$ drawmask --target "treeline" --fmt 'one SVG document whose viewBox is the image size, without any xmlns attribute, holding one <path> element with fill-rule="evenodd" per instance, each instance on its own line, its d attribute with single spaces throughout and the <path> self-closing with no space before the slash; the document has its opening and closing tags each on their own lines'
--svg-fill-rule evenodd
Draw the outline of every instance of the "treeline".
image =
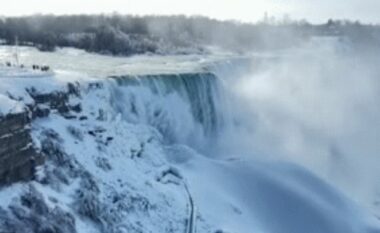
<svg viewBox="0 0 380 233">
<path fill-rule="evenodd" d="M 5 44 L 13 45 L 17 42 L 23 45 L 32 45 L 44 51 L 52 51 L 57 47 L 74 47 L 96 52 L 116 54 L 124 54 L 126 55 L 145 52 L 157 52 L 157 43 L 158 39 L 151 36 L 143 31 L 144 25 L 139 26 L 137 20 L 133 20 L 133 25 L 128 22 L 128 25 L 123 23 L 123 29 L 120 21 L 117 21 L 117 17 L 95 16 L 89 16 L 79 15 L 77 16 L 38 16 L 7 18 L 0 21 L 0 37 L 3 38 Z"/>
<path fill-rule="evenodd" d="M 344 35 L 356 42 L 377 43 L 380 37 L 379 27 L 374 25 L 363 25 L 358 22 L 328 20 L 327 24 L 317 25 L 312 25 L 304 21 L 268 22 L 264 21 L 254 24 L 246 24 L 228 21 L 224 22 L 202 17 L 168 16 L 148 16 L 144 17 L 116 15 L 79 15 L 65 16 L 39 15 L 24 17 L 15 17 L 0 19 L 0 36 L 5 44 L 11 45 L 16 44 L 35 46 L 44 51 L 52 51 L 58 47 L 74 47 L 84 49 L 88 51 L 118 55 L 126 55 L 146 53 L 170 54 L 177 53 L 202 53 L 207 46 L 216 46 L 237 51 L 276 49 L 285 48 L 296 45 L 314 35 Z"/>
</svg>

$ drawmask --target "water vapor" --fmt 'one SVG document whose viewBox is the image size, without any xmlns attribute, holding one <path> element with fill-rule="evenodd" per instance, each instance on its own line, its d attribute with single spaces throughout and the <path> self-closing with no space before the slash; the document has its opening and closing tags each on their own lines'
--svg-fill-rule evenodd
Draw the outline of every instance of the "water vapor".
<svg viewBox="0 0 380 233">
<path fill-rule="evenodd" d="M 246 148 L 250 148 L 256 156 L 269 156 L 274 159 L 289 160 L 307 167 L 331 183 L 338 186 L 353 198 L 370 206 L 375 202 L 379 191 L 380 169 L 380 159 L 379 155 L 380 147 L 380 110 L 378 102 L 380 98 L 379 61 L 374 59 L 367 53 L 363 53 L 353 49 L 348 49 L 348 45 L 335 38 L 320 38 L 304 45 L 300 48 L 286 51 L 271 58 L 266 58 L 265 66 L 257 66 L 258 62 L 253 62 L 251 71 L 234 82 L 234 92 L 244 112 L 240 127 L 249 132 Z"/>
</svg>

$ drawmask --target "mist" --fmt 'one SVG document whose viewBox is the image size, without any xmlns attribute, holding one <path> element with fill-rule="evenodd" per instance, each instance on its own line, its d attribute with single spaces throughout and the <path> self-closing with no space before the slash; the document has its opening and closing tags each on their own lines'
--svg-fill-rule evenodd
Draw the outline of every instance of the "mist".
<svg viewBox="0 0 380 233">
<path fill-rule="evenodd" d="M 286 50 L 268 57 L 257 57 L 246 72 L 229 81 L 235 101 L 233 103 L 234 111 L 238 116 L 233 130 L 227 134 L 220 144 L 223 145 L 221 151 L 226 151 L 231 154 L 240 154 L 278 161 L 291 161 L 306 167 L 331 184 L 338 187 L 351 198 L 374 210 L 379 189 L 380 171 L 378 165 L 380 161 L 378 154 L 380 150 L 380 109 L 378 103 L 380 96 L 380 60 L 366 50 L 358 50 L 348 43 L 334 38 L 316 38 L 296 49 Z M 236 134 L 241 135 L 236 140 Z"/>
</svg>

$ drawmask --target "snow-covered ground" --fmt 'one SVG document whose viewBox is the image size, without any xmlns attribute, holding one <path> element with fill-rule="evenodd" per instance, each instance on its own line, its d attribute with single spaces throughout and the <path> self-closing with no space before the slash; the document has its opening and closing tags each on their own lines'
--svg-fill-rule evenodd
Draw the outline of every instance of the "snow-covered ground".
<svg viewBox="0 0 380 233">
<path fill-rule="evenodd" d="M 218 50 L 214 54 L 206 55 L 169 55 L 165 56 L 157 55 L 140 55 L 128 57 L 129 58 L 88 53 L 82 50 L 71 48 L 62 48 L 53 53 L 49 52 L 43 52 L 31 47 L 21 47 L 17 48 L 10 46 L 0 46 L 0 63 L 13 62 L 13 54 L 17 51 L 20 63 L 29 66 L 34 64 L 43 65 L 48 64 L 54 70 L 72 70 L 87 74 L 95 77 L 102 78 L 113 75 L 122 75 L 153 74 L 176 73 L 180 73 L 200 71 L 209 64 L 226 59 L 231 53 Z"/>
<path fill-rule="evenodd" d="M 37 147 L 43 148 L 47 141 L 60 152 L 48 158 L 46 164 L 39 168 L 37 180 L 29 183 L 17 184 L 0 190 L 0 208 L 7 210 L 8 206 L 19 207 L 20 197 L 29 192 L 32 186 L 40 193 L 49 210 L 60 209 L 74 216 L 76 232 L 80 233 L 107 232 L 188 232 L 190 205 L 188 191 L 194 201 L 196 217 L 193 223 L 198 233 L 228 232 L 233 233 L 366 233 L 380 232 L 380 222 L 366 209 L 332 184 L 321 179 L 305 167 L 288 162 L 239 155 L 235 152 L 228 157 L 229 151 L 221 152 L 212 141 L 205 141 L 207 149 L 201 149 L 185 140 L 167 141 L 165 131 L 156 126 L 177 127 L 177 131 L 194 131 L 188 135 L 204 140 L 189 119 L 194 120 L 189 106 L 184 106 L 191 101 L 185 90 L 191 83 L 186 83 L 179 87 L 165 80 L 156 81 L 154 88 L 170 84 L 182 91 L 155 94 L 150 87 L 120 86 L 115 80 L 104 78 L 111 75 L 175 74 L 204 72 L 214 70 L 216 74 L 232 75 L 235 63 L 229 61 L 220 67 L 224 60 L 232 59 L 227 53 L 204 57 L 199 55 L 189 56 L 138 56 L 129 58 L 111 57 L 85 53 L 79 50 L 63 49 L 53 53 L 43 53 L 31 48 L 20 48 L 20 61 L 26 65 L 47 64 L 53 68 L 54 75 L 43 77 L 13 77 L 1 76 L 1 72 L 16 75 L 21 69 L 0 67 L 0 106 L 3 113 L 21 111 L 25 104 L 33 102 L 25 88 L 34 87 L 39 94 L 65 90 L 68 82 L 79 84 L 80 96 L 70 96 L 70 104 L 81 104 L 82 111 L 68 118 L 54 111 L 48 117 L 35 120 L 32 124 L 32 134 Z M 10 51 L 10 47 L 0 47 L 0 61 L 6 61 Z M 211 93 L 209 86 L 195 89 L 206 97 Z M 208 99 L 204 98 L 203 108 L 209 111 Z M 229 140 L 236 141 L 245 135 L 235 135 Z M 211 85 L 204 81 L 198 85 Z M 249 142 L 250 138 L 240 139 Z"/>
<path fill-rule="evenodd" d="M 162 183 L 157 181 L 163 171 L 169 167 L 164 160 L 159 144 L 161 139 L 155 135 L 154 129 L 141 125 L 134 125 L 121 120 L 120 116 L 112 110 L 110 104 L 111 98 L 106 90 L 98 90 L 86 94 L 81 101 L 84 107 L 81 116 L 87 116 L 88 120 L 67 120 L 60 116 L 52 116 L 47 119 L 38 120 L 33 125 L 36 141 L 45 130 L 50 129 L 58 133 L 63 140 L 61 145 L 67 154 L 73 157 L 88 172 L 92 175 L 100 191 L 97 195 L 98 201 L 104 206 L 99 210 L 104 212 L 104 219 L 112 218 L 110 228 L 114 227 L 123 232 L 133 232 L 134 227 L 136 232 L 183 232 L 187 215 L 187 197 L 184 189 L 179 185 Z M 49 187 L 39 186 L 43 193 L 47 193 L 49 197 L 61 201 L 57 204 L 63 205 L 65 209 L 73 209 L 76 197 L 75 193 L 78 183 L 74 180 L 67 185 L 61 187 L 57 190 L 53 190 Z M 78 217 L 78 232 L 96 232 L 100 231 L 90 227 L 90 223 Z M 97 120 L 99 108 L 103 110 L 106 114 L 102 120 Z"/>
</svg>

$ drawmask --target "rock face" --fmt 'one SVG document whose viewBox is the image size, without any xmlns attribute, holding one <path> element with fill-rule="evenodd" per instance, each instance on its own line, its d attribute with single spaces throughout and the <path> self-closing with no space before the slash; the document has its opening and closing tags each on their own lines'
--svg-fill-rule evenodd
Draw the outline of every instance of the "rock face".
<svg viewBox="0 0 380 233">
<path fill-rule="evenodd" d="M 42 165 L 44 162 L 44 157 L 35 150 L 32 139 L 30 135 L 30 124 L 33 119 L 47 117 L 50 113 L 53 110 L 66 117 L 71 117 L 70 112 L 81 112 L 81 105 L 73 105 L 68 104 L 70 95 L 80 96 L 78 85 L 69 83 L 66 91 L 57 91 L 49 93 L 40 93 L 33 88 L 27 89 L 29 95 L 34 100 L 34 104 L 27 106 L 24 112 L 15 114 L 9 114 L 4 116 L 0 116 L 0 186 L 8 185 L 9 184 L 20 181 L 27 181 L 33 179 L 36 166 Z"/>
<path fill-rule="evenodd" d="M 35 167 L 43 163 L 43 157 L 38 154 L 34 148 L 30 133 L 30 119 L 27 112 L 21 112 L 23 113 L 9 114 L 0 118 L 0 186 L 6 185 L 14 182 L 31 180 L 34 177 Z"/>
<path fill-rule="evenodd" d="M 67 104 L 69 97 L 68 93 L 58 91 L 50 93 L 39 93 L 34 90 L 35 89 L 31 89 L 29 90 L 28 91 L 30 96 L 33 98 L 34 102 L 34 106 L 30 106 L 31 111 L 33 116 L 33 118 L 44 117 L 48 116 L 50 112 L 50 108 L 58 111 L 59 113 L 64 114 L 68 113 L 70 110 L 68 105 Z M 41 105 L 43 106 L 44 105 L 49 107 L 47 108 L 42 108 Z"/>
</svg>

